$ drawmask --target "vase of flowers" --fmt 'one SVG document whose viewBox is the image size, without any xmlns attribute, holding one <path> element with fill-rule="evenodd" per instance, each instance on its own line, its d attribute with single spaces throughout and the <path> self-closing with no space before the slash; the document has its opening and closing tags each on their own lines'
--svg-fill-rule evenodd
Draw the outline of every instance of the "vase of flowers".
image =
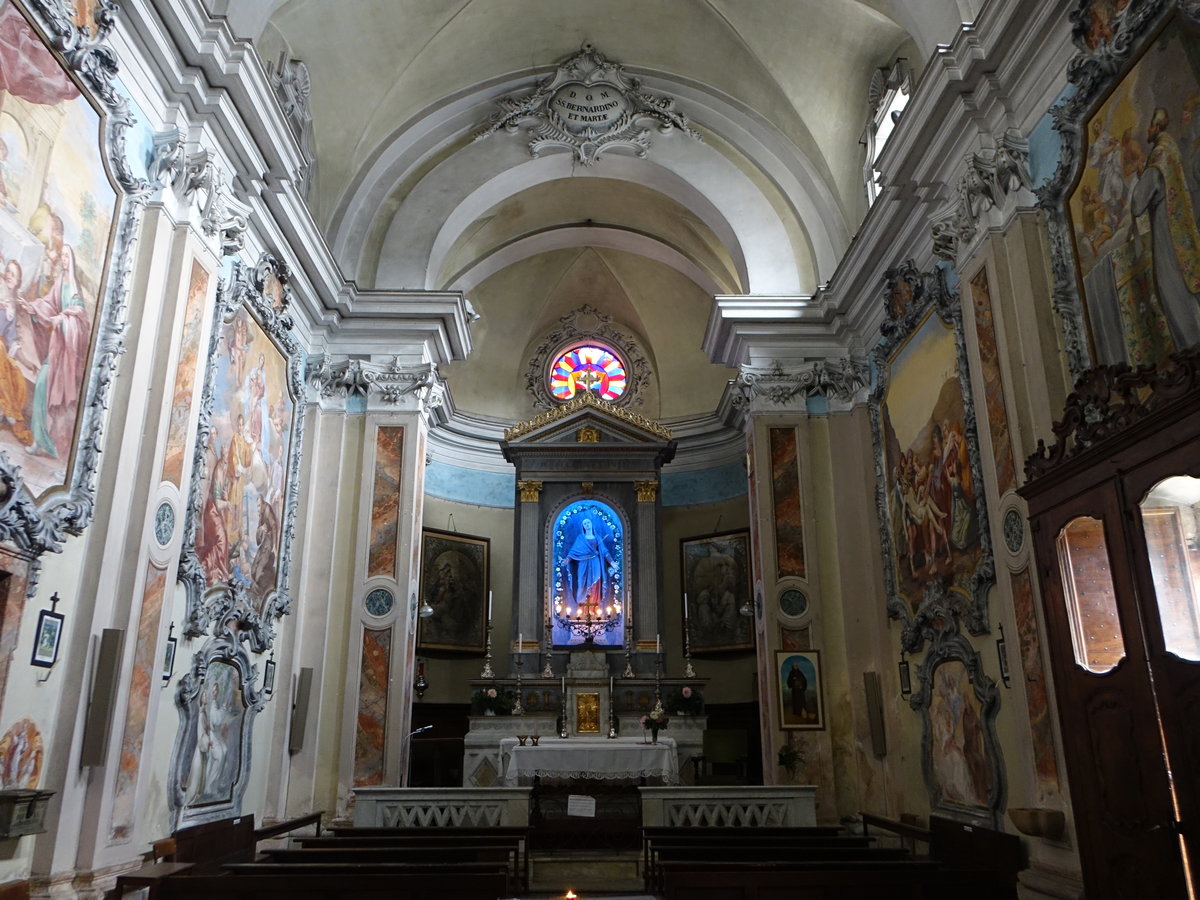
<svg viewBox="0 0 1200 900">
<path fill-rule="evenodd" d="M 511 691 L 498 689 L 493 686 L 476 690 L 471 698 L 472 714 L 485 716 L 510 715 L 514 705 L 514 699 Z"/>
<path fill-rule="evenodd" d="M 646 714 L 641 719 L 641 724 L 643 729 L 650 732 L 652 743 L 657 743 L 658 735 L 659 730 L 667 727 L 670 718 L 665 714 L 660 714 L 656 716 L 651 714 Z"/>
</svg>

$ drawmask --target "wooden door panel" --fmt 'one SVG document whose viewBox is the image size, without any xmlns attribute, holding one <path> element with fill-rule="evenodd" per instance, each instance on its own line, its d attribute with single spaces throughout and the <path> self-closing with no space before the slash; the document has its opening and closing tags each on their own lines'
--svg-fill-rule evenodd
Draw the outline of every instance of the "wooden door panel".
<svg viewBox="0 0 1200 900">
<path fill-rule="evenodd" d="M 1033 527 L 1052 668 L 1055 678 L 1065 757 L 1069 760 L 1071 797 L 1089 898 L 1172 898 L 1184 896 L 1182 876 L 1170 826 L 1173 819 L 1173 805 L 1165 768 L 1147 659 L 1141 645 L 1139 617 L 1122 529 L 1117 484 L 1108 481 L 1102 490 L 1066 499 L 1036 518 Z M 1083 515 L 1103 520 L 1108 562 L 1125 654 L 1115 668 L 1105 673 L 1090 672 L 1078 663 L 1057 545 L 1058 535 L 1068 523 Z"/>
<path fill-rule="evenodd" d="M 1161 546 L 1161 523 L 1152 519 L 1151 534 L 1139 510 L 1144 498 L 1157 485 L 1169 476 L 1182 475 L 1200 479 L 1200 440 L 1194 438 L 1175 445 L 1128 470 L 1121 479 L 1125 506 L 1130 510 L 1131 558 L 1149 663 L 1171 771 L 1179 821 L 1177 826 L 1184 839 L 1192 872 L 1200 871 L 1200 786 L 1197 782 L 1200 777 L 1200 661 L 1183 658 L 1170 650 L 1160 613 L 1159 589 L 1167 586 L 1156 582 L 1150 552 L 1159 554 L 1160 570 L 1164 561 L 1186 566 L 1186 561 L 1169 559 L 1173 549 Z M 1189 590 L 1191 585 L 1174 583 L 1171 588 Z M 1175 553 L 1188 553 L 1187 548 L 1174 548 Z"/>
</svg>

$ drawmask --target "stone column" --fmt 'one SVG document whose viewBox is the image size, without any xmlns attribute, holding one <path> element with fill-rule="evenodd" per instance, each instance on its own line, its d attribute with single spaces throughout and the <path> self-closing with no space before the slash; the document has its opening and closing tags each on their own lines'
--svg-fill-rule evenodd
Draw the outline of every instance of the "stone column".
<svg viewBox="0 0 1200 900">
<path fill-rule="evenodd" d="M 657 534 L 658 506 L 658 480 L 634 482 L 637 502 L 634 541 L 637 563 L 635 579 L 635 591 L 632 597 L 634 621 L 633 640 L 652 640 L 662 629 L 661 571 L 659 563 Z"/>
</svg>

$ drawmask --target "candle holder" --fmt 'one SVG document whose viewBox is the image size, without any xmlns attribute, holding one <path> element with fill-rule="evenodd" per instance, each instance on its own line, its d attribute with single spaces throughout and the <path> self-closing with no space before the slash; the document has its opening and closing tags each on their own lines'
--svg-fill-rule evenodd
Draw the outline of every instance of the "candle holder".
<svg viewBox="0 0 1200 900">
<path fill-rule="evenodd" d="M 609 707 L 609 727 L 607 737 L 609 739 L 616 739 L 618 736 L 616 725 L 615 700 L 615 692 L 610 686 Z"/>
<path fill-rule="evenodd" d="M 683 674 L 685 678 L 695 678 L 696 674 L 691 662 L 690 651 L 690 631 L 689 618 L 685 616 L 684 621 L 684 650 L 685 666 Z"/>
<path fill-rule="evenodd" d="M 486 679 L 493 679 L 495 676 L 492 664 L 492 636 L 493 624 L 489 615 L 486 627 L 485 659 L 485 663 L 480 677 Z"/>
<path fill-rule="evenodd" d="M 515 655 L 516 681 L 516 696 L 514 705 L 512 711 L 512 715 L 517 716 L 523 716 L 525 713 L 521 700 L 522 692 L 522 676 L 523 662 L 520 647 L 518 647 L 518 651 Z"/>
<path fill-rule="evenodd" d="M 661 682 L 662 656 L 661 652 L 656 654 L 655 677 L 655 703 L 650 714 L 651 719 L 660 719 L 664 717 L 665 711 L 661 703 Z"/>
<path fill-rule="evenodd" d="M 548 618 L 545 627 L 545 662 L 541 673 L 541 677 L 546 678 L 552 678 L 554 674 L 551 663 L 551 659 L 553 647 L 552 640 L 552 623 Z"/>
<path fill-rule="evenodd" d="M 568 739 L 569 733 L 567 715 L 567 697 L 565 689 L 562 692 L 562 699 L 560 716 L 559 739 Z"/>
<path fill-rule="evenodd" d="M 625 641 L 625 668 L 622 674 L 622 678 L 633 679 L 635 676 L 632 666 L 632 625 L 627 623 L 625 631 L 626 638 Z"/>
</svg>

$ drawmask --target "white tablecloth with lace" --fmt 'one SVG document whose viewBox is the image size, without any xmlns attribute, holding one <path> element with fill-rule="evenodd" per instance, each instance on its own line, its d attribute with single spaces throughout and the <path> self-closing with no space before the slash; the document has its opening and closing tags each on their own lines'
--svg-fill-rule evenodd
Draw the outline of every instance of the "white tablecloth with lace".
<svg viewBox="0 0 1200 900">
<path fill-rule="evenodd" d="M 615 739 L 582 737 L 563 739 L 553 736 L 542 736 L 538 745 L 520 746 L 516 738 L 504 738 L 499 742 L 504 786 L 527 784 L 535 777 L 562 779 L 575 778 L 591 778 L 607 780 L 637 780 L 644 778 L 652 782 L 671 785 L 679 782 L 678 760 L 675 740 L 660 735 L 657 743 L 643 743 L 643 737 L 620 737 Z"/>
</svg>

